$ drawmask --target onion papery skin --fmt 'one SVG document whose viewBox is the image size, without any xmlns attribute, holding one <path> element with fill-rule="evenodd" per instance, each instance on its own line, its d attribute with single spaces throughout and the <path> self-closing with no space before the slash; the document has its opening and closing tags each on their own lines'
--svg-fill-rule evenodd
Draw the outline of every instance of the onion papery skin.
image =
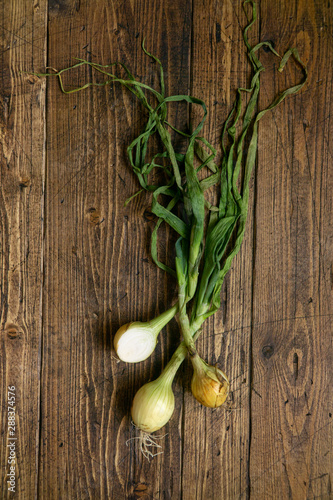
<svg viewBox="0 0 333 500">
<path fill-rule="evenodd" d="M 216 367 L 208 365 L 203 362 L 205 367 L 204 370 L 194 370 L 194 372 L 191 383 L 191 390 L 194 397 L 204 406 L 212 408 L 216 408 L 222 405 L 227 399 L 229 392 L 229 381 L 226 375 L 221 370 Z"/>
</svg>

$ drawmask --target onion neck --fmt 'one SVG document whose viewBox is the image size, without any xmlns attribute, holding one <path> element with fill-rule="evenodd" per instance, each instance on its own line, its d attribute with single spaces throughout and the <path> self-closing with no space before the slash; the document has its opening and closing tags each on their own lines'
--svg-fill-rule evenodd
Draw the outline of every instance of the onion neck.
<svg viewBox="0 0 333 500">
<path fill-rule="evenodd" d="M 155 331 L 156 335 L 160 332 L 165 325 L 174 317 L 178 310 L 178 301 L 175 305 L 155 318 L 148 322 L 149 326 Z"/>
<path fill-rule="evenodd" d="M 190 355 L 191 359 L 195 357 L 199 357 L 196 350 L 195 346 L 195 342 L 196 338 L 194 338 L 195 333 L 200 329 L 202 325 L 205 320 L 203 313 L 207 311 L 207 305 L 202 306 L 202 313 L 200 316 L 196 316 L 194 320 L 190 323 L 188 316 L 186 312 L 186 303 L 185 299 L 182 304 L 182 297 L 180 294 L 179 299 L 179 319 L 181 326 L 182 332 L 187 349 Z M 179 292 L 182 292 L 181 288 Z"/>
<path fill-rule="evenodd" d="M 177 349 L 165 367 L 162 373 L 159 378 L 166 384 L 171 386 L 173 382 L 175 376 L 181 364 L 184 360 L 186 356 L 187 351 L 186 347 L 183 342 Z"/>
<path fill-rule="evenodd" d="M 184 361 L 189 350 L 184 340 L 178 347 L 165 367 L 162 373 L 159 378 L 163 378 L 164 382 L 171 385 L 176 374 L 183 361 Z M 200 329 L 205 319 L 197 318 L 189 327 L 189 332 L 194 347 L 194 343 L 200 334 L 201 333 Z M 197 353 L 195 357 L 200 358 Z"/>
</svg>

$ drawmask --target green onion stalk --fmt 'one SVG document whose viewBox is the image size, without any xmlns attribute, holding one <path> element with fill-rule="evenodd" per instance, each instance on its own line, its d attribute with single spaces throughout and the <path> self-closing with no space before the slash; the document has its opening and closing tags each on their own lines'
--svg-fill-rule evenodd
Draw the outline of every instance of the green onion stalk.
<svg viewBox="0 0 333 500">
<path fill-rule="evenodd" d="M 243 7 L 249 22 L 242 33 L 253 72 L 249 88 L 238 88 L 234 104 L 226 120 L 222 134 L 222 156 L 221 166 L 215 163 L 216 150 L 201 134 L 207 114 L 206 105 L 201 99 L 186 95 L 166 96 L 163 69 L 160 60 L 146 49 L 143 40 L 142 49 L 158 65 L 160 85 L 159 91 L 138 81 L 124 64 L 118 62 L 106 66 L 80 59 L 75 65 L 52 74 L 59 78 L 61 89 L 64 93 L 71 93 L 96 85 L 121 84 L 137 97 L 146 111 L 148 118 L 143 130 L 127 149 L 130 164 L 138 179 L 141 189 L 127 200 L 126 204 L 144 189 L 152 193 L 151 211 L 158 217 L 151 239 L 151 256 L 157 266 L 176 279 L 178 287 L 178 300 L 176 304 L 156 318 L 147 322 L 133 322 L 122 326 L 115 335 L 114 346 L 119 358 L 127 362 L 137 362 L 145 360 L 155 349 L 158 336 L 162 329 L 177 315 L 183 340 L 158 378 L 140 388 L 134 399 L 131 411 L 133 422 L 140 430 L 140 449 L 148 459 L 152 455 L 152 445 L 159 446 L 150 435 L 165 425 L 171 417 L 174 409 L 173 380 L 184 359 L 189 355 L 193 368 L 191 387 L 194 397 L 203 405 L 214 408 L 222 405 L 227 399 L 230 385 L 227 376 L 216 366 L 209 365 L 198 354 L 195 343 L 202 330 L 203 323 L 220 308 L 220 293 L 224 278 L 240 248 L 244 235 L 248 210 L 249 184 L 256 159 L 259 122 L 267 112 L 273 109 L 287 97 L 300 91 L 307 80 L 307 72 L 296 48 L 289 49 L 281 58 L 269 42 L 261 42 L 252 47 L 248 39 L 248 32 L 257 19 L 256 4 L 251 0 L 246 0 Z M 279 71 L 283 70 L 291 56 L 301 68 L 304 74 L 301 82 L 283 91 L 263 110 L 257 111 L 260 88 L 260 75 L 265 69 L 258 57 L 258 50 L 264 46 L 280 59 Z M 201 107 L 202 119 L 190 133 L 184 133 L 170 124 L 167 119 L 169 102 L 183 102 Z M 175 269 L 158 260 L 157 235 L 162 222 L 167 224 L 179 235 L 175 247 Z M 68 90 L 63 85 L 63 73 L 77 67 L 86 65 L 105 76 L 105 82 L 88 82 L 84 86 Z M 156 134 L 160 137 L 161 149 L 152 158 L 148 158 L 149 139 Z M 186 151 L 175 151 L 171 132 L 182 135 L 187 140 Z M 205 192 L 212 189 L 218 190 L 218 203 L 212 206 L 205 197 Z M 150 184 L 150 174 L 157 169 L 164 173 L 164 180 L 157 184 Z M 122 68 L 124 76 L 120 77 L 112 69 Z M 248 95 L 247 104 L 243 103 L 243 95 Z M 168 201 L 162 205 L 161 195 Z M 47 73 L 37 76 L 51 76 Z"/>
</svg>

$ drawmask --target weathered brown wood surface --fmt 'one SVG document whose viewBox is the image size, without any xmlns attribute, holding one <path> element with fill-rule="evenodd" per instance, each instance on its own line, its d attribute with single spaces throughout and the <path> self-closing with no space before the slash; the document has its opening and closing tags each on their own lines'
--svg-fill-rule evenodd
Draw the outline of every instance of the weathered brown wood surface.
<svg viewBox="0 0 333 500">
<path fill-rule="evenodd" d="M 259 1 L 260 21 L 251 33 L 251 41 L 271 40 L 280 53 L 295 45 L 308 66 L 309 80 L 301 94 L 286 101 L 260 123 L 257 167 L 251 185 L 251 197 L 246 237 L 223 286 L 221 311 L 208 321 L 198 347 L 204 358 L 224 368 L 233 383 L 231 409 L 207 410 L 194 400 L 190 391 L 191 369 L 186 361 L 174 381 L 176 408 L 162 441 L 164 453 L 147 462 L 140 454 L 131 422 L 129 409 L 136 390 L 149 379 L 156 377 L 177 346 L 179 336 L 176 320 L 171 321 L 151 358 L 135 366 L 116 362 L 111 338 L 120 325 L 133 319 L 148 320 L 174 302 L 176 284 L 152 263 L 148 246 L 154 222 L 147 211 L 149 196 L 141 195 L 125 208 L 122 202 L 139 188 L 126 157 L 126 148 L 145 122 L 139 105 L 127 91 L 116 86 L 90 89 L 68 96 L 61 93 L 56 79 L 39 79 L 23 72 L 70 66 L 77 56 L 105 64 L 117 60 L 125 62 L 144 83 L 156 82 L 156 66 L 141 52 L 142 37 L 147 36 L 147 47 L 163 61 L 168 94 L 192 94 L 205 100 L 210 110 L 204 135 L 218 148 L 222 126 L 233 102 L 236 87 L 248 85 L 249 69 L 242 39 L 246 19 L 240 1 L 168 0 L 156 1 L 1 0 L 0 228 L 1 232 L 1 342 L 0 358 L 1 446 L 1 498 L 37 499 L 204 499 L 332 499 L 333 429 L 332 379 L 333 375 L 332 327 L 333 249 L 332 109 L 333 13 L 329 0 Z M 267 66 L 259 107 L 264 107 L 276 93 L 301 77 L 294 64 L 280 76 L 273 56 L 261 53 Z M 16 386 L 16 494 L 8 493 L 8 386 Z M 187 122 L 188 111 L 183 104 L 172 106 L 173 123 L 181 125 Z M 162 231 L 161 259 L 171 254 L 174 237 L 168 231 Z M 90 79 L 89 71 L 77 71 L 65 79 L 70 87 Z"/>
</svg>

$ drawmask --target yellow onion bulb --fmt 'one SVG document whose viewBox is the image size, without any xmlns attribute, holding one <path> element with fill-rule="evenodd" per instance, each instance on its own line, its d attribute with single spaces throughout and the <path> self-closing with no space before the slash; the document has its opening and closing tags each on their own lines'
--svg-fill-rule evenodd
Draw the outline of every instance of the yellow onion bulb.
<svg viewBox="0 0 333 500">
<path fill-rule="evenodd" d="M 171 387 L 173 378 L 170 380 L 164 378 L 163 374 L 155 380 L 146 384 L 139 389 L 134 398 L 131 410 L 132 419 L 135 426 L 144 432 L 150 434 L 162 428 L 170 419 L 173 413 L 175 405 L 174 395 Z"/>
<path fill-rule="evenodd" d="M 191 391 L 195 398 L 203 405 L 207 407 L 214 408 L 221 406 L 227 399 L 229 392 L 229 381 L 226 375 L 218 367 L 209 365 L 199 358 L 200 363 L 194 363 L 194 371 L 191 383 Z"/>
<path fill-rule="evenodd" d="M 133 363 L 143 361 L 149 357 L 153 352 L 156 346 L 158 333 L 146 323 L 136 322 L 132 322 L 126 324 L 119 328 L 114 338 L 114 348 L 120 360 L 130 363 Z"/>
</svg>

